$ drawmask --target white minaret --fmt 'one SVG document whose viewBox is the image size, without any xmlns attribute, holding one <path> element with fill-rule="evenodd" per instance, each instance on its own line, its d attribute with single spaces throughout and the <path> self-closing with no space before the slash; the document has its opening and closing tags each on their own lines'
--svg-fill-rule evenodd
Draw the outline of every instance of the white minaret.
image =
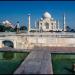
<svg viewBox="0 0 75 75">
<path fill-rule="evenodd" d="M 64 31 L 66 31 L 66 18 L 64 13 Z"/>
<path fill-rule="evenodd" d="M 37 24 L 35 20 L 35 28 L 37 32 Z"/>
<path fill-rule="evenodd" d="M 59 32 L 59 19 L 58 21 L 57 28 Z"/>
<path fill-rule="evenodd" d="M 30 14 L 28 14 L 28 32 L 30 32 Z"/>
<path fill-rule="evenodd" d="M 36 27 L 36 20 L 35 22 L 35 29 Z"/>
<path fill-rule="evenodd" d="M 17 27 L 17 32 L 19 32 L 20 27 L 19 22 L 18 20 L 17 25 L 16 29 Z"/>
</svg>

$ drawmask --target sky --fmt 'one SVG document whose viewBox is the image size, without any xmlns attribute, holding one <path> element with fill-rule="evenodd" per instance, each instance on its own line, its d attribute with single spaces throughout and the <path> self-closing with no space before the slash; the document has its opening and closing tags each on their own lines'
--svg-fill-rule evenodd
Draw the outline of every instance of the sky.
<svg viewBox="0 0 75 75">
<path fill-rule="evenodd" d="M 63 26 L 63 15 L 65 12 L 66 18 L 66 24 L 72 28 L 75 28 L 75 1 L 0 1 L 0 22 L 5 21 L 3 20 L 8 20 L 14 25 L 16 25 L 17 20 L 18 21 L 20 22 L 20 26 L 23 25 L 27 26 L 28 22 L 28 14 L 31 14 L 31 27 L 33 28 L 35 25 L 35 21 L 40 19 L 44 13 L 45 11 L 46 13 L 46 11 L 50 13 L 54 19 L 55 20 L 57 21 L 58 19 L 59 21 L 61 29 Z"/>
</svg>

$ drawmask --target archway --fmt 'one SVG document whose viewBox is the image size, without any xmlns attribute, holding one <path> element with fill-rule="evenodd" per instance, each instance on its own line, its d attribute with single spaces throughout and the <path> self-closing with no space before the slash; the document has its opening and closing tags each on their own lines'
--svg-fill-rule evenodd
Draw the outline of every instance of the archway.
<svg viewBox="0 0 75 75">
<path fill-rule="evenodd" d="M 49 30 L 49 23 L 46 22 L 45 25 L 47 30 L 48 28 Z"/>
<path fill-rule="evenodd" d="M 13 48 L 14 46 L 13 42 L 9 40 L 6 40 L 2 41 L 2 43 L 4 46 L 5 47 L 9 47 Z"/>
<path fill-rule="evenodd" d="M 9 59 L 13 59 L 14 57 L 14 53 L 12 52 L 3 52 L 3 58 L 8 60 Z M 9 40 L 4 40 L 3 42 L 2 40 L 2 45 L 3 43 L 4 47 L 8 47 L 13 48 L 14 46 L 13 42 Z"/>
</svg>

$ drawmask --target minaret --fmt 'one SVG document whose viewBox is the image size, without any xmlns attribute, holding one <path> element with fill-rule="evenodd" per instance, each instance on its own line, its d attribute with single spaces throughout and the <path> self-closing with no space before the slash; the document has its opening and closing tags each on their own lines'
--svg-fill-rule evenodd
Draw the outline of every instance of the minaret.
<svg viewBox="0 0 75 75">
<path fill-rule="evenodd" d="M 17 25 L 16 29 L 17 27 L 17 32 L 19 32 L 20 26 L 19 25 L 19 21 L 17 21 Z"/>
<path fill-rule="evenodd" d="M 66 18 L 64 13 L 64 31 L 66 31 Z"/>
<path fill-rule="evenodd" d="M 58 21 L 57 28 L 59 32 L 59 19 Z"/>
<path fill-rule="evenodd" d="M 37 27 L 36 24 L 36 20 L 35 23 L 35 29 Z"/>
<path fill-rule="evenodd" d="M 28 32 L 30 32 L 30 14 L 28 14 Z"/>
<path fill-rule="evenodd" d="M 35 28 L 37 32 L 37 25 L 35 20 Z"/>
</svg>

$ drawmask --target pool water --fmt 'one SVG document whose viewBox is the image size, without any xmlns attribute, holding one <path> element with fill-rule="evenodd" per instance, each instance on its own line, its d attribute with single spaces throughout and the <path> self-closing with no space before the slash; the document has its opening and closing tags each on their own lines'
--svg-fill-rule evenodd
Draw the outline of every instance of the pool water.
<svg viewBox="0 0 75 75">
<path fill-rule="evenodd" d="M 66 54 L 62 54 L 56 53 L 58 54 L 51 54 L 52 58 L 52 59 L 53 73 L 56 74 L 75 74 L 72 69 L 72 65 L 75 64 L 75 54 L 74 53 L 70 54 L 72 53 Z"/>
<path fill-rule="evenodd" d="M 2 55 L 4 55 L 2 54 L 6 52 L 0 52 L 0 74 L 13 74 L 13 73 L 19 66 L 22 62 L 27 56 L 29 53 L 28 52 L 22 53 L 13 52 L 14 56 L 15 57 L 11 59 L 7 59 L 8 57 L 5 58 L 4 56 L 4 59 Z M 9 51 L 8 54 L 6 55 L 9 55 Z"/>
</svg>

